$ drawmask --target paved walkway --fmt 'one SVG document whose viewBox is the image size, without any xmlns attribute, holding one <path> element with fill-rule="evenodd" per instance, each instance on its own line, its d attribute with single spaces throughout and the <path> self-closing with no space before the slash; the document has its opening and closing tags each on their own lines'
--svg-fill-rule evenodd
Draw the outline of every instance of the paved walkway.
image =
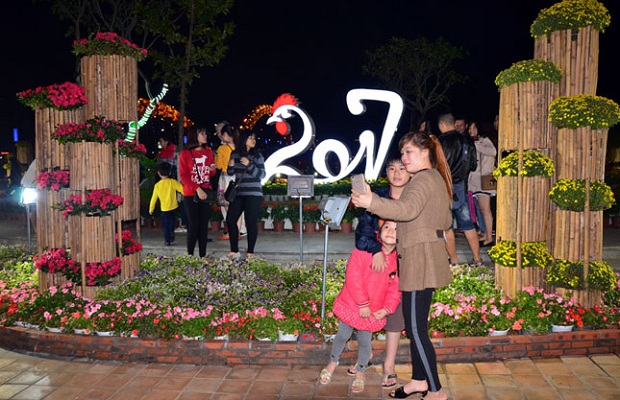
<svg viewBox="0 0 620 400">
<path fill-rule="evenodd" d="M 346 375 L 344 365 L 337 368 L 332 384 L 322 386 L 316 382 L 321 366 L 287 367 L 243 366 L 209 366 L 115 363 L 80 361 L 52 360 L 0 350 L 0 399 L 45 400 L 87 399 L 158 400 L 225 399 L 229 400 L 306 399 L 343 399 L 350 398 L 389 399 L 389 390 L 380 389 L 380 369 L 372 367 L 368 373 L 366 390 L 359 394 L 352 394 L 350 390 L 351 378 Z M 459 400 L 526 400 L 604 400 L 620 399 L 620 357 L 613 355 L 599 355 L 590 357 L 564 357 L 560 359 L 523 359 L 500 362 L 464 364 L 440 364 L 440 378 L 450 399 Z M 406 366 L 397 366 L 401 384 L 405 383 L 410 371 Z"/>
</svg>

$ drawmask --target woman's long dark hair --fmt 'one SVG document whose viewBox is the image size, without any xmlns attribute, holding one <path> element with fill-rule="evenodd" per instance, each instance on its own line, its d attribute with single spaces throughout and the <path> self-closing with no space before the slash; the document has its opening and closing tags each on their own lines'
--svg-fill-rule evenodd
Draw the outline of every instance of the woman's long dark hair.
<svg viewBox="0 0 620 400">
<path fill-rule="evenodd" d="M 198 142 L 198 134 L 203 132 L 207 133 L 205 128 L 199 128 L 194 125 L 195 126 L 191 126 L 188 130 L 187 137 L 187 142 L 185 147 L 189 149 L 200 147 L 204 147 L 207 145 L 205 144 L 203 145 Z"/>
<path fill-rule="evenodd" d="M 399 149 L 402 149 L 406 144 L 411 143 L 412 145 L 421 149 L 429 149 L 429 159 L 433 168 L 437 169 L 443 178 L 445 183 L 449 198 L 452 199 L 452 182 L 450 168 L 443 151 L 441 144 L 436 136 L 422 132 L 409 132 L 400 139 L 399 145 Z"/>
<path fill-rule="evenodd" d="M 254 154 L 258 152 L 256 146 L 248 151 L 246 143 L 249 136 L 256 134 L 248 130 L 242 130 L 238 131 L 237 135 L 232 137 L 236 138 L 235 139 L 235 151 L 242 155 Z"/>
</svg>

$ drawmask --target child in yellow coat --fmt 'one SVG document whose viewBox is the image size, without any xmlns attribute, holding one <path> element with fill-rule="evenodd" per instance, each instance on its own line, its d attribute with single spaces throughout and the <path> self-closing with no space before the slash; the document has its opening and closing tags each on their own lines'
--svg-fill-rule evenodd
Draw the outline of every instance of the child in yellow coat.
<svg viewBox="0 0 620 400">
<path fill-rule="evenodd" d="M 153 194 L 150 201 L 149 214 L 152 215 L 155 209 L 155 206 L 159 198 L 161 214 L 162 229 L 166 246 L 171 245 L 174 241 L 174 233 L 176 217 L 176 211 L 179 206 L 177 199 L 177 192 L 183 193 L 183 187 L 181 183 L 170 177 L 172 169 L 171 164 L 164 162 L 158 165 L 157 172 L 161 180 L 155 184 Z"/>
</svg>

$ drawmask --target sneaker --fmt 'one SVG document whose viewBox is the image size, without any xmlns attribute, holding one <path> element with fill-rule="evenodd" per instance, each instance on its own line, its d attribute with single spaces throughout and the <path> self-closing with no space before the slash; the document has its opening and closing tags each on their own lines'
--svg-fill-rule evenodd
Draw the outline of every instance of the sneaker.
<svg viewBox="0 0 620 400">
<path fill-rule="evenodd" d="M 247 232 L 241 232 L 239 236 L 242 237 L 243 237 L 247 236 Z"/>
<path fill-rule="evenodd" d="M 187 228 L 183 226 L 180 226 L 173 231 L 176 233 L 187 233 Z"/>
<path fill-rule="evenodd" d="M 224 234 L 224 235 L 218 237 L 218 240 L 221 241 L 225 241 L 230 239 L 230 238 L 228 234 Z"/>
<path fill-rule="evenodd" d="M 239 260 L 241 256 L 239 252 L 230 252 L 225 255 L 226 256 L 221 257 L 222 260 Z"/>
</svg>

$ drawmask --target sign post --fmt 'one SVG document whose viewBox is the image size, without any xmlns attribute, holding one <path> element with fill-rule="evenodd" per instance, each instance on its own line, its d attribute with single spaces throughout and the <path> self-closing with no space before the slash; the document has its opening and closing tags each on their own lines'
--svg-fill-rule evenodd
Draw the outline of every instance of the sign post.
<svg viewBox="0 0 620 400">
<path fill-rule="evenodd" d="M 308 198 L 314 195 L 314 175 L 299 175 L 297 176 L 289 176 L 288 178 L 287 195 L 293 198 L 299 198 L 299 218 L 300 228 L 299 232 L 300 236 L 300 262 L 303 262 L 303 197 Z"/>
</svg>

